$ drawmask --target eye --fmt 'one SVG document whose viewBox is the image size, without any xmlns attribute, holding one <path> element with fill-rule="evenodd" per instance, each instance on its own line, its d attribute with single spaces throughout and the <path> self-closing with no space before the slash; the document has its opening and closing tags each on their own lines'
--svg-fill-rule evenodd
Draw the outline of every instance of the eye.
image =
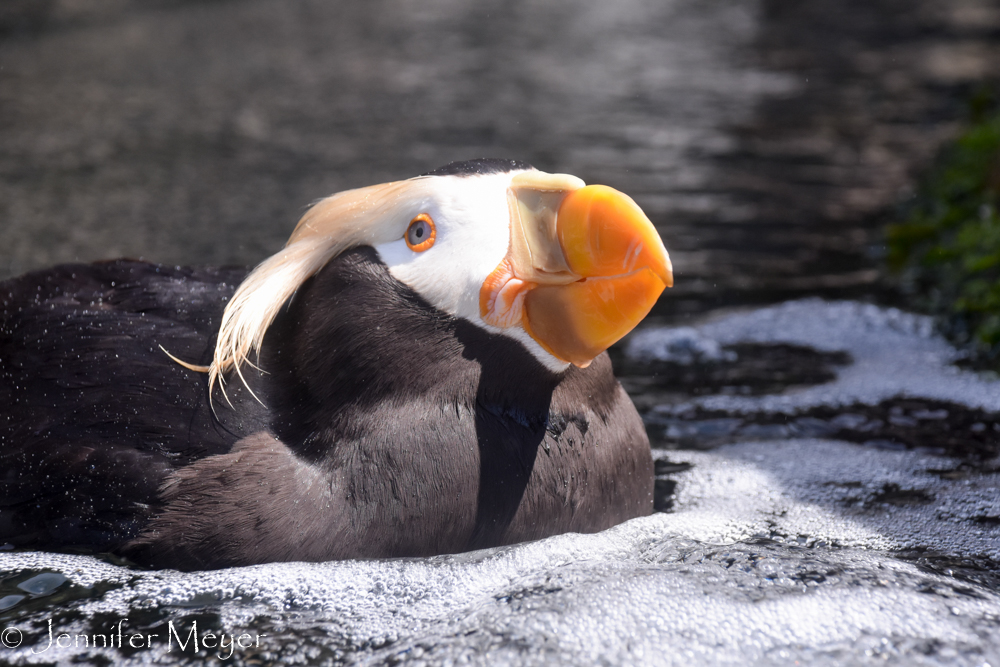
<svg viewBox="0 0 1000 667">
<path fill-rule="evenodd" d="M 406 232 L 405 239 L 407 244 L 410 249 L 416 252 L 422 252 L 427 250 L 434 244 L 436 233 L 435 226 L 432 219 L 427 214 L 421 213 L 411 221 Z"/>
</svg>

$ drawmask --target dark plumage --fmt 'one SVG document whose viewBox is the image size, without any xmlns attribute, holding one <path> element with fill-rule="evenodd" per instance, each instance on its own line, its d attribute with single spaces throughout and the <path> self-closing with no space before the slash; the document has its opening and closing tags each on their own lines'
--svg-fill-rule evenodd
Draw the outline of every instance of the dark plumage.
<svg viewBox="0 0 1000 667">
<path fill-rule="evenodd" d="M 649 446 L 640 419 L 613 375 L 606 354 L 585 370 L 572 367 L 561 377 L 546 370 L 516 343 L 436 311 L 390 276 L 369 248 L 343 254 L 303 287 L 269 332 L 261 367 L 272 374 L 246 373 L 267 410 L 233 382 L 226 388 L 237 410 L 216 393 L 218 422 L 208 406 L 205 376 L 178 366 L 158 346 L 182 358 L 208 360 L 221 311 L 245 271 L 173 268 L 128 261 L 56 267 L 1 284 L 0 399 L 0 468 L 0 539 L 18 546 L 52 550 L 116 551 L 148 565 L 196 569 L 272 561 L 447 553 L 530 540 L 565 531 L 593 532 L 652 511 L 652 476 Z M 353 539 L 345 535 L 364 522 L 372 526 Z"/>
<path fill-rule="evenodd" d="M 113 552 L 150 566 L 198 569 L 276 561 L 432 555 L 509 544 L 569 531 L 594 532 L 651 511 L 653 478 L 649 446 L 641 420 L 612 373 L 606 353 L 586 368 L 548 369 L 518 341 L 442 311 L 393 276 L 372 247 L 358 246 L 340 253 L 300 287 L 271 324 L 256 369 L 243 365 L 247 388 L 232 375 L 210 400 L 206 375 L 178 365 L 168 354 L 192 363 L 210 363 L 223 309 L 246 274 L 245 270 L 167 267 L 129 260 L 57 267 L 0 283 L 0 543 L 45 550 Z"/>
</svg>

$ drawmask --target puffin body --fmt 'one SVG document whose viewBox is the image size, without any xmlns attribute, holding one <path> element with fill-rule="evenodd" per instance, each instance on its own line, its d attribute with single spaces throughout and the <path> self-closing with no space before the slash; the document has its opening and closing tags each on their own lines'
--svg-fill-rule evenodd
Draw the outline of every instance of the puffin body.
<svg viewBox="0 0 1000 667">
<path fill-rule="evenodd" d="M 653 476 L 649 444 L 640 418 L 616 379 L 604 349 L 642 319 L 671 277 L 665 250 L 641 211 L 619 193 L 507 161 L 483 160 L 454 164 L 422 177 L 336 195 L 315 205 L 300 222 L 286 248 L 253 270 L 172 268 L 131 261 L 61 266 L 0 284 L 0 442 L 0 542 L 26 548 L 117 553 L 147 566 L 200 569 L 278 561 L 415 556 L 451 553 L 530 540 L 564 532 L 595 532 L 652 511 Z"/>
</svg>

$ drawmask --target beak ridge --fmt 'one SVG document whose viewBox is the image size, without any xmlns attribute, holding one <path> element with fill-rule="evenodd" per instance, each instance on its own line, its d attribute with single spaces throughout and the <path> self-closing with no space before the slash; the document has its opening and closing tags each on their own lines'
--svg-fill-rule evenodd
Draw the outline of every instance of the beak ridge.
<svg viewBox="0 0 1000 667">
<path fill-rule="evenodd" d="M 557 221 L 559 240 L 571 271 L 585 277 L 605 277 L 629 274 L 639 268 L 648 268 L 661 278 L 666 287 L 673 284 L 672 268 L 667 252 L 657 232 L 640 207 L 628 196 L 610 187 L 599 185 L 591 185 L 569 193 L 560 206 Z"/>
</svg>

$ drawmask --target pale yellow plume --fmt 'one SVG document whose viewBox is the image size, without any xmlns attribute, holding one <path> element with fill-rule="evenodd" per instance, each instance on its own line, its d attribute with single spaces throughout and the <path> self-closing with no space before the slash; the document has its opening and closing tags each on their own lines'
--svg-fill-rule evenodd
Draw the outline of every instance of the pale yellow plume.
<svg viewBox="0 0 1000 667">
<path fill-rule="evenodd" d="M 429 200 L 428 178 L 419 177 L 337 193 L 318 202 L 300 220 L 284 249 L 258 265 L 239 286 L 223 313 L 212 363 L 208 368 L 210 392 L 228 371 L 235 369 L 242 379 L 241 366 L 249 361 L 251 351 L 259 355 L 265 334 L 281 308 L 300 286 L 337 255 L 352 247 L 385 243 L 402 238 L 409 222 Z"/>
</svg>

